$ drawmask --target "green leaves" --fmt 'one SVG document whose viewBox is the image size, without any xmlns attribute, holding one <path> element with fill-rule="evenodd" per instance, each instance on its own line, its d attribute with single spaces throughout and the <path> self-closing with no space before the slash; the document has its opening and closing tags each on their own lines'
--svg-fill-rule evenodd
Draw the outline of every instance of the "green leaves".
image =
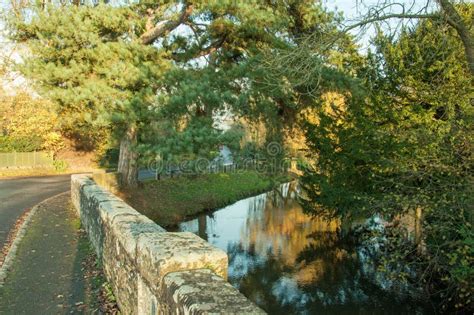
<svg viewBox="0 0 474 315">
<path fill-rule="evenodd" d="M 473 174 L 474 113 L 471 102 L 472 94 L 471 78 L 463 57 L 463 47 L 452 28 L 428 21 L 420 21 L 414 28 L 404 30 L 396 40 L 389 38 L 380 33 L 375 40 L 375 52 L 369 52 L 365 61 L 351 70 L 358 75 L 352 84 L 333 84 L 337 93 L 346 96 L 336 112 L 323 106 L 315 110 L 318 120 L 306 123 L 306 134 L 311 155 L 316 156 L 313 168 L 307 170 L 302 182 L 307 192 L 306 208 L 309 212 L 345 218 L 368 217 L 377 213 L 391 220 L 421 208 L 423 212 L 422 227 L 422 245 L 425 251 L 422 257 L 415 257 L 416 248 L 407 249 L 405 240 L 406 224 L 401 225 L 403 231 L 389 239 L 390 249 L 385 252 L 386 267 L 410 264 L 419 271 L 420 279 L 430 286 L 429 290 L 447 305 L 469 308 L 469 297 L 459 292 L 471 290 L 466 284 L 473 282 L 472 212 L 474 179 Z M 439 296 L 439 291 L 444 291 L 447 295 Z"/>
</svg>

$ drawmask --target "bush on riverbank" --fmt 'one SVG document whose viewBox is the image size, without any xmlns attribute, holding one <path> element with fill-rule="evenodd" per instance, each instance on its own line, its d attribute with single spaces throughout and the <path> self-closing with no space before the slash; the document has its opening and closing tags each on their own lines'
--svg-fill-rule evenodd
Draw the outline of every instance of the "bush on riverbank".
<svg viewBox="0 0 474 315">
<path fill-rule="evenodd" d="M 243 198 L 270 190 L 277 182 L 282 182 L 284 178 L 269 177 L 254 171 L 244 171 L 236 173 L 202 174 L 194 177 L 183 177 L 164 179 L 159 181 L 145 182 L 140 188 L 124 190 L 121 195 L 130 205 L 162 226 L 174 226 L 184 219 L 205 211 L 216 209 L 237 201 Z"/>
</svg>

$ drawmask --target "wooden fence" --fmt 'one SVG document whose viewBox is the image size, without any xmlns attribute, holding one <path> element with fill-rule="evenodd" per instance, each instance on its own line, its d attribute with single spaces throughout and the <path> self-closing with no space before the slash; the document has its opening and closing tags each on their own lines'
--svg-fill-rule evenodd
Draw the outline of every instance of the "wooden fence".
<svg viewBox="0 0 474 315">
<path fill-rule="evenodd" d="M 54 161 L 51 153 L 47 152 L 10 152 L 6 153 L 0 153 L 0 169 L 17 168 L 24 168 L 47 167 L 52 167 L 55 165 L 53 163 Z"/>
</svg>

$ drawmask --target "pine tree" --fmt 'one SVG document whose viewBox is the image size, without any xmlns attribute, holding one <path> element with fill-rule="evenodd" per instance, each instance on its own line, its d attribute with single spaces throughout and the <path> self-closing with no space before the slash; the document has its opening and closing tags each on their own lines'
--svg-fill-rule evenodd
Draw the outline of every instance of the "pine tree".
<svg viewBox="0 0 474 315">
<path fill-rule="evenodd" d="M 131 4 L 81 4 L 77 3 L 58 5 L 47 3 L 37 3 L 24 8 L 15 8 L 9 23 L 13 39 L 27 44 L 28 53 L 21 68 L 22 73 L 34 83 L 40 93 L 56 103 L 65 129 L 72 133 L 91 134 L 90 129 L 109 128 L 120 141 L 119 171 L 125 184 L 135 185 L 137 180 L 139 142 L 149 141 L 139 134 L 152 124 L 172 120 L 177 124 L 183 121 L 193 121 L 193 117 L 211 117 L 215 112 L 230 107 L 236 114 L 265 120 L 276 139 L 293 111 L 294 98 L 285 91 L 285 81 L 279 78 L 269 86 L 263 69 L 256 66 L 275 50 L 290 47 L 301 41 L 302 36 L 313 31 L 324 31 L 335 28 L 334 17 L 312 1 L 304 0 L 286 2 L 250 1 L 163 1 L 157 4 L 149 0 Z M 188 28 L 187 32 L 176 32 L 177 27 Z"/>
</svg>

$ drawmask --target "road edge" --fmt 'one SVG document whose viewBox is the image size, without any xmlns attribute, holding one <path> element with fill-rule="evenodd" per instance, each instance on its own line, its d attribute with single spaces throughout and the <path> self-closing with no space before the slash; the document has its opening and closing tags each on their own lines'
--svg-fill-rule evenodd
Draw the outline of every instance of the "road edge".
<svg viewBox="0 0 474 315">
<path fill-rule="evenodd" d="M 16 231 L 10 244 L 8 248 L 2 264 L 0 266 L 0 288 L 4 285 L 8 272 L 16 256 L 17 251 L 20 244 L 25 234 L 28 226 L 35 213 L 37 212 L 38 207 L 52 199 L 59 197 L 65 194 L 69 194 L 71 191 L 66 191 L 45 199 L 34 206 L 28 212 L 24 218 L 20 217 L 19 220 L 23 219 L 23 221 L 19 227 Z"/>
</svg>

